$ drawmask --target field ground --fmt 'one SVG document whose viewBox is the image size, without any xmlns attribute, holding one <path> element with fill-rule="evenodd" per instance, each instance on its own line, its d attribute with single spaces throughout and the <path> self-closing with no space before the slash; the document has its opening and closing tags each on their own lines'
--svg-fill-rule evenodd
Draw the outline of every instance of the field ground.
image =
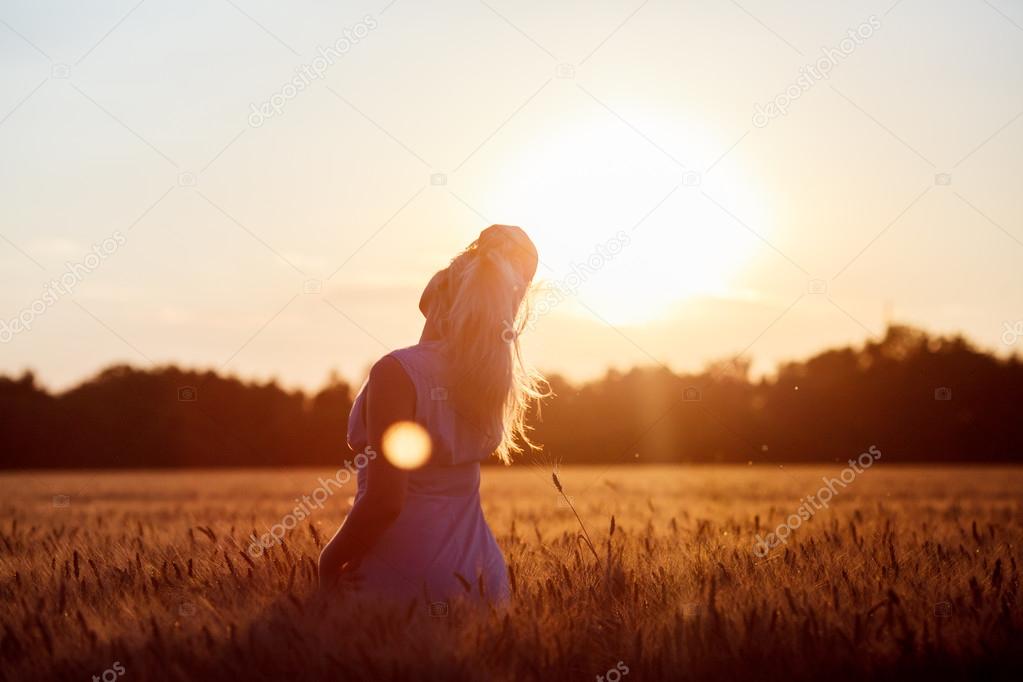
<svg viewBox="0 0 1023 682">
<path fill-rule="evenodd" d="M 754 535 L 775 529 L 842 467 L 570 467 L 558 472 L 595 545 L 598 560 L 579 537 L 579 523 L 556 493 L 548 470 L 487 468 L 483 475 L 483 507 L 513 571 L 514 600 L 508 608 L 480 609 L 457 601 L 443 607 L 371 604 L 353 595 L 328 603 L 313 593 L 317 548 L 336 527 L 355 488 L 351 483 L 286 535 L 284 544 L 254 558 L 246 555 L 247 538 L 279 522 L 331 472 L 315 470 L 143 473 L 6 473 L 0 477 L 0 680 L 121 678 L 134 680 L 281 679 L 609 680 L 676 679 L 698 680 L 891 679 L 1023 679 L 1023 620 L 1019 573 L 1023 540 L 1023 468 L 901 468 L 881 462 L 861 473 L 766 557 L 754 552 Z"/>
</svg>

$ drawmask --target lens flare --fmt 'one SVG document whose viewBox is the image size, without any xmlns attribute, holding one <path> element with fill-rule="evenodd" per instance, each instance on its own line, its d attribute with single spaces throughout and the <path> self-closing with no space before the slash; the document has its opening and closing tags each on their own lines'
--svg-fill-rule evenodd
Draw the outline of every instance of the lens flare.
<svg viewBox="0 0 1023 682">
<path fill-rule="evenodd" d="M 431 441 L 428 432 L 417 423 L 409 421 L 402 421 L 394 424 L 385 431 L 382 440 L 383 454 L 390 463 L 399 469 L 410 470 L 418 468 L 427 462 L 431 453 Z"/>
</svg>

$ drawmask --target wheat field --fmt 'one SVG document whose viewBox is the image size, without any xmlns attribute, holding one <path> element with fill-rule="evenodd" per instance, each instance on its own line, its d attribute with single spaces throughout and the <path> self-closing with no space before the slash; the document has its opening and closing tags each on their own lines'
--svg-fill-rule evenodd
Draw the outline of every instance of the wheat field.
<svg viewBox="0 0 1023 682">
<path fill-rule="evenodd" d="M 550 468 L 485 468 L 482 487 L 485 512 L 510 565 L 514 597 L 506 607 L 480 608 L 468 602 L 392 604 L 372 603 L 351 592 L 329 600 L 314 592 L 317 550 L 340 521 L 354 489 L 352 483 L 287 532 L 283 543 L 253 557 L 247 539 L 277 523 L 332 472 L 313 470 L 148 473 L 8 473 L 0 476 L 0 679 L 252 680 L 306 679 L 580 680 L 1021 679 L 1023 648 L 1019 563 L 1023 523 L 1023 470 L 1014 468 L 903 468 L 885 463 L 865 471 L 764 557 L 755 551 L 755 537 L 779 526 L 842 465 L 817 467 L 568 467 L 557 471 L 568 501 L 555 490 Z"/>
</svg>

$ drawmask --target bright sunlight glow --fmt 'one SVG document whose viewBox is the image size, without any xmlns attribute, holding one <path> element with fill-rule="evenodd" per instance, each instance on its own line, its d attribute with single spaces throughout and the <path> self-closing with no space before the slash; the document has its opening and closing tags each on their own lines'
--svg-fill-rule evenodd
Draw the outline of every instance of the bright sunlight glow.
<svg viewBox="0 0 1023 682">
<path fill-rule="evenodd" d="M 770 234 L 769 215 L 754 183 L 743 176 L 737 164 L 718 163 L 709 174 L 681 168 L 613 117 L 603 117 L 554 131 L 550 137 L 521 149 L 503 174 L 492 201 L 502 210 L 508 210 L 536 241 L 543 261 L 537 273 L 537 282 L 564 290 L 568 284 L 572 294 L 613 323 L 639 324 L 670 317 L 678 305 L 700 296 L 732 297 L 735 280 L 758 247 L 758 239 L 736 217 L 762 234 Z M 702 158 L 716 156 L 728 145 L 701 131 L 691 130 Z M 565 304 L 563 313 L 589 314 L 585 308 Z M 601 256 L 617 241 L 624 241 L 616 256 Z M 672 139 L 664 132 L 650 131 L 653 139 Z M 617 240 L 615 234 L 625 234 L 627 239 Z"/>
</svg>

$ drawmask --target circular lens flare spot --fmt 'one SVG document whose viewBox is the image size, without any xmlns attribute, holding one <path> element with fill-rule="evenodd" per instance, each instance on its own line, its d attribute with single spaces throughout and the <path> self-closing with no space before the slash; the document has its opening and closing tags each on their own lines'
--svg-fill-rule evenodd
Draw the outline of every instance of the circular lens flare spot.
<svg viewBox="0 0 1023 682">
<path fill-rule="evenodd" d="M 427 431 L 417 423 L 409 421 L 402 421 L 394 424 L 385 431 L 382 440 L 382 446 L 384 455 L 391 464 L 400 469 L 409 470 L 418 468 L 427 462 L 431 453 L 431 440 Z"/>
</svg>

